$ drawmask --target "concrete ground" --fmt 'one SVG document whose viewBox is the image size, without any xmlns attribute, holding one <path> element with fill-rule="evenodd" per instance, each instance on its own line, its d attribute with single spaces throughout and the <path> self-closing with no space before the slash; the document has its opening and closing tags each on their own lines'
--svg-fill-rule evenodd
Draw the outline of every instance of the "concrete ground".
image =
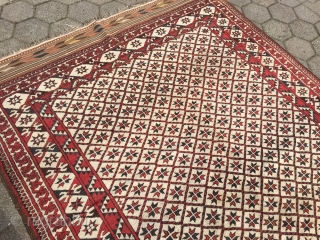
<svg viewBox="0 0 320 240">
<path fill-rule="evenodd" d="M 73 30 L 95 19 L 106 17 L 126 9 L 147 1 L 147 0 L 50 0 L 0 0 L 0 58 L 31 45 Z M 320 0 L 228 0 L 233 4 L 246 16 L 296 58 L 316 75 L 320 78 Z M 0 181 L 0 240 L 17 240 L 21 239 L 26 240 L 30 239 L 8 194 L 2 183 Z"/>
</svg>

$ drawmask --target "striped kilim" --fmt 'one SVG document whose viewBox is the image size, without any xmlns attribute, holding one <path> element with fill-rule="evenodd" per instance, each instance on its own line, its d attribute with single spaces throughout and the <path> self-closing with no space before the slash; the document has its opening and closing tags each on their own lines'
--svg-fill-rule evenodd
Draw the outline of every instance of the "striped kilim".
<svg viewBox="0 0 320 240">
<path fill-rule="evenodd" d="M 320 234 L 320 81 L 224 0 L 164 0 L 153 2 L 109 19 L 94 23 L 85 29 L 0 61 L 0 144 L 2 176 L 22 209 L 24 220 L 35 239 L 101 239 L 232 240 L 317 240 Z"/>
</svg>

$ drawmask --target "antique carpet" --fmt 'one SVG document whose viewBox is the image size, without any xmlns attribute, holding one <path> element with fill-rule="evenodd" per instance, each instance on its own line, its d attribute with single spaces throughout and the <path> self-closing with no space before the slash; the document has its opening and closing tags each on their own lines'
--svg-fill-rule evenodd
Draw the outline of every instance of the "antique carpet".
<svg viewBox="0 0 320 240">
<path fill-rule="evenodd" d="M 107 19 L 2 60 L 0 64 L 0 143 L 2 176 L 21 210 L 25 223 L 35 239 L 121 239 L 252 240 L 277 240 L 318 239 L 320 234 L 320 84 L 319 80 L 251 23 L 225 0 L 159 0 Z"/>
</svg>

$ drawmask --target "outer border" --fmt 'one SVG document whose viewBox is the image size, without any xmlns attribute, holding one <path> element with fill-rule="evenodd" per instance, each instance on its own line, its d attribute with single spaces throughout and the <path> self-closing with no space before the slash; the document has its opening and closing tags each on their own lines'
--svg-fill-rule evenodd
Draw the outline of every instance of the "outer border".
<svg viewBox="0 0 320 240">
<path fill-rule="evenodd" d="M 21 198 L 17 190 L 12 182 L 10 177 L 7 173 L 2 163 L 1 164 L 2 158 L 6 157 L 4 153 L 0 152 L 0 180 L 3 184 L 9 194 L 10 197 L 16 209 L 21 217 L 22 221 L 22 223 L 24 226 L 31 239 L 40 239 L 40 235 L 36 229 L 32 224 L 28 226 L 28 222 L 30 218 L 30 214 L 29 213 L 25 207 Z"/>
</svg>

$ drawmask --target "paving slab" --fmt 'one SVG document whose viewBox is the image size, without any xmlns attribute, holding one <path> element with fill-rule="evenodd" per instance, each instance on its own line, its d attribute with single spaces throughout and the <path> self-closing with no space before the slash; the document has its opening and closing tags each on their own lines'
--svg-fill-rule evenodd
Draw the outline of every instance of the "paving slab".
<svg viewBox="0 0 320 240">
<path fill-rule="evenodd" d="M 320 11 L 320 1 L 318 0 L 314 2 L 308 1 L 307 1 L 303 4 L 310 9 L 312 11 L 318 15 L 319 15 Z"/>
<path fill-rule="evenodd" d="M 256 3 L 265 7 L 271 6 L 272 5 L 276 3 L 276 0 L 252 0 L 253 3 Z"/>
<path fill-rule="evenodd" d="M 105 4 L 109 2 L 112 2 L 114 0 L 89 0 L 87 1 L 93 3 L 97 5 L 101 5 Z"/>
<path fill-rule="evenodd" d="M 49 23 L 53 23 L 58 21 L 64 18 L 66 18 L 68 10 L 68 6 L 61 3 L 50 1 L 37 6 L 36 8 L 35 17 L 39 19 Z M 50 9 L 50 11 L 47 10 Z"/>
<path fill-rule="evenodd" d="M 69 5 L 82 1 L 80 0 L 57 0 L 55 1 L 59 2 Z"/>
<path fill-rule="evenodd" d="M 33 17 L 34 11 L 33 6 L 25 2 L 21 1 L 17 2 L 16 2 L 4 6 L 2 11 L 1 18 L 8 20 L 12 22 L 20 22 L 29 18 Z"/>
<path fill-rule="evenodd" d="M 143 1 L 139 0 L 118 0 L 116 1 L 124 4 L 127 6 L 133 6 L 141 3 Z"/>
<path fill-rule="evenodd" d="M 0 239 L 3 240 L 29 240 L 30 238 L 28 233 L 26 230 L 22 220 L 14 205 L 3 184 L 0 179 L 0 191 L 1 195 L 0 200 Z"/>
<path fill-rule="evenodd" d="M 301 3 L 297 0 L 278 0 L 278 2 L 285 5 L 290 7 L 294 7 L 300 4 Z"/>
<path fill-rule="evenodd" d="M 283 22 L 285 23 L 289 23 L 297 19 L 296 15 L 294 11 L 291 7 L 278 3 L 269 7 L 269 10 L 273 18 Z"/>
<path fill-rule="evenodd" d="M 34 18 L 26 21 L 21 22 L 16 25 L 14 32 L 14 37 L 19 40 L 30 44 L 40 42 L 38 41 L 45 40 L 48 36 L 49 24 L 43 21 Z"/>
<path fill-rule="evenodd" d="M 108 17 L 116 13 L 126 9 L 127 8 L 125 4 L 118 2 L 113 1 L 113 2 L 108 3 L 101 6 L 100 9 L 100 17 L 105 18 L 103 17 Z"/>
<path fill-rule="evenodd" d="M 0 41 L 3 41 L 12 37 L 13 32 L 14 28 L 14 24 L 8 21 L 1 19 L 0 20 Z"/>
<path fill-rule="evenodd" d="M 319 54 L 320 56 L 320 37 L 319 37 L 313 41 L 312 44 L 318 56 Z M 320 69 L 320 64 L 319 67 Z"/>
<path fill-rule="evenodd" d="M 81 23 L 85 23 L 93 20 L 98 18 L 99 16 L 99 7 L 96 5 L 92 3 L 84 1 L 83 1 L 70 5 L 69 10 L 69 17 L 72 19 Z"/>
<path fill-rule="evenodd" d="M 312 11 L 307 7 L 303 5 L 300 5 L 295 8 L 294 9 L 295 13 L 297 14 L 298 18 L 304 21 L 314 24 L 320 21 L 320 17 Z"/>
<path fill-rule="evenodd" d="M 48 0 L 27 0 L 25 1 L 34 5 L 34 6 L 41 3 L 48 2 Z"/>
<path fill-rule="evenodd" d="M 274 39 L 281 41 L 284 41 L 292 37 L 292 33 L 289 25 L 288 25 L 277 20 L 271 19 L 271 20 L 262 24 L 263 28 L 263 29 L 268 35 Z"/>
<path fill-rule="evenodd" d="M 290 50 L 291 54 L 297 58 L 304 60 L 308 60 L 309 59 L 315 55 L 315 52 L 310 42 L 307 41 L 296 37 L 293 37 L 286 41 L 285 44 L 288 50 Z"/>
<path fill-rule="evenodd" d="M 301 20 L 297 20 L 289 24 L 292 31 L 293 35 L 304 40 L 311 41 L 318 37 L 318 33 L 316 29 L 313 24 Z"/>
<path fill-rule="evenodd" d="M 4 5 L 10 2 L 8 1 L 10 0 L 0 0 L 0 6 Z"/>
<path fill-rule="evenodd" d="M 249 4 L 244 7 L 243 8 L 243 13 L 251 20 L 259 24 L 263 23 L 270 19 L 271 17 L 267 9 L 267 8 L 255 3 L 250 3 L 252 4 Z"/>
<path fill-rule="evenodd" d="M 315 75 L 320 76 L 320 56 L 318 55 L 314 57 L 308 61 L 308 64 L 311 70 Z"/>
<path fill-rule="evenodd" d="M 0 55 L 2 56 L 6 56 L 11 54 L 22 49 L 26 48 L 27 46 L 28 45 L 24 42 L 18 40 L 14 38 L 11 38 L 0 42 Z"/>
<path fill-rule="evenodd" d="M 317 28 L 319 35 L 320 33 L 320 22 L 319 22 L 315 24 L 315 27 Z"/>
<path fill-rule="evenodd" d="M 50 27 L 49 32 L 49 36 L 50 38 L 58 36 L 63 34 L 67 32 L 70 32 L 79 28 L 83 25 L 82 24 L 78 22 L 68 18 L 58 21 L 53 23 Z"/>
<path fill-rule="evenodd" d="M 230 0 L 228 1 L 236 6 L 241 7 L 242 7 L 247 5 L 251 3 L 251 0 Z"/>
</svg>

